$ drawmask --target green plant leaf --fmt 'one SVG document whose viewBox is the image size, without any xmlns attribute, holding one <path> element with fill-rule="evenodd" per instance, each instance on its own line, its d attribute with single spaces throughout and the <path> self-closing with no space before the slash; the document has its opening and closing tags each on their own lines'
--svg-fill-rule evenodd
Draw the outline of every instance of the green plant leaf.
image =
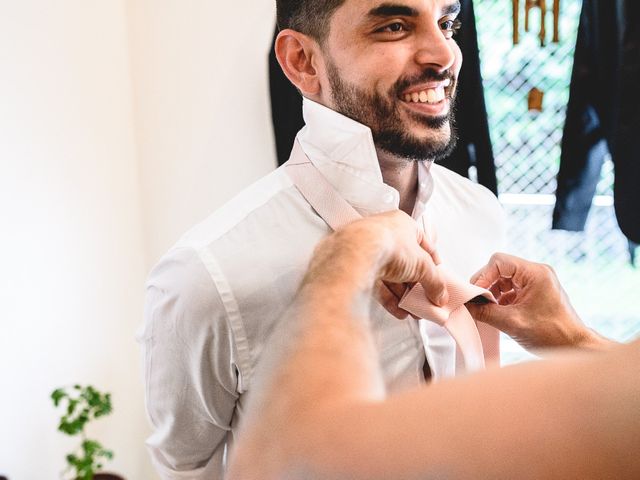
<svg viewBox="0 0 640 480">
<path fill-rule="evenodd" d="M 72 416 L 75 411 L 77 404 L 78 406 L 79 401 L 76 399 L 70 398 L 67 407 L 67 415 Z"/>
<path fill-rule="evenodd" d="M 109 393 L 102 393 L 92 386 L 83 387 L 75 384 L 73 387 L 56 389 L 51 395 L 55 406 L 63 406 L 65 412 L 61 417 L 58 429 L 62 432 L 69 435 L 84 434 L 84 430 L 87 423 L 96 418 L 109 414 L 112 410 L 111 397 Z M 81 443 L 79 453 L 73 453 L 66 456 L 67 462 L 74 473 L 74 477 L 79 480 L 92 479 L 96 470 L 102 468 L 102 463 L 98 460 L 102 458 L 109 460 L 113 459 L 113 452 L 104 448 L 97 440 L 85 439 Z M 63 404 L 66 399 L 66 405 Z"/>
<path fill-rule="evenodd" d="M 51 397 L 53 401 L 55 407 L 59 407 L 58 406 L 60 402 L 63 398 L 67 397 L 67 395 L 64 389 L 57 389 L 52 392 Z"/>
<path fill-rule="evenodd" d="M 93 440 L 85 440 L 82 444 L 82 448 L 88 456 L 93 455 L 97 452 L 98 452 L 102 449 L 102 445 L 98 442 Z"/>
<path fill-rule="evenodd" d="M 102 456 L 110 460 L 114 459 L 114 455 L 112 451 L 108 450 L 103 450 L 101 454 L 101 456 Z"/>
</svg>

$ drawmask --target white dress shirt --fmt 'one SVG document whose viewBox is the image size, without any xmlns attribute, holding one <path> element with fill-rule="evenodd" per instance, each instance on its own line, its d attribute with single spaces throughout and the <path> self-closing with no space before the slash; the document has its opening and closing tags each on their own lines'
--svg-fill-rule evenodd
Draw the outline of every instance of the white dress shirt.
<svg viewBox="0 0 640 480">
<path fill-rule="evenodd" d="M 317 242 L 331 232 L 329 226 L 312 210 L 281 167 L 252 185 L 183 236 L 152 271 L 148 281 L 144 328 L 140 338 L 144 353 L 147 408 L 154 430 L 147 443 L 162 479 L 222 479 L 225 454 L 243 412 L 245 398 L 267 337 L 291 302 Z M 504 233 L 504 217 L 496 197 L 486 189 L 438 165 L 419 164 L 419 191 L 413 215 L 420 224 L 424 220 L 437 231 L 438 249 L 445 265 L 466 279 L 487 262 L 491 254 L 500 248 Z M 305 153 L 343 197 L 364 216 L 399 208 L 399 193 L 383 181 L 370 129 L 315 102 L 304 100 L 305 126 L 297 136 Z M 372 309 L 372 327 L 387 388 L 393 392 L 424 382 L 423 367 L 426 356 L 434 379 L 451 376 L 455 371 L 456 347 L 446 330 L 428 321 L 398 321 L 377 304 Z"/>
</svg>

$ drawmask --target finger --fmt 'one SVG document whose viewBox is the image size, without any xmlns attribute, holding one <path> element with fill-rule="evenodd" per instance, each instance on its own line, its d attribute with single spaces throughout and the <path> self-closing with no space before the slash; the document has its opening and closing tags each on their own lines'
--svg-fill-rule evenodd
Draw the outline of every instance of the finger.
<svg viewBox="0 0 640 480">
<path fill-rule="evenodd" d="M 501 277 L 495 283 L 499 289 L 501 294 L 514 290 L 513 283 L 511 279 L 512 278 L 507 278 Z"/>
<path fill-rule="evenodd" d="M 503 306 L 490 303 L 491 304 L 465 304 L 468 310 L 474 320 L 482 322 L 492 326 L 508 334 L 511 334 L 513 330 L 515 315 L 516 313 L 513 307 L 509 306 Z"/>
<path fill-rule="evenodd" d="M 504 278 L 500 278 L 491 285 L 488 289 L 492 294 L 497 301 L 502 297 L 503 297 L 505 293 L 513 291 L 514 287 L 511 279 Z"/>
<path fill-rule="evenodd" d="M 393 293 L 396 298 L 398 303 L 399 303 L 402 298 L 407 290 L 407 286 L 404 284 L 400 284 L 387 282 L 383 282 L 384 286 Z"/>
<path fill-rule="evenodd" d="M 382 282 L 378 281 L 376 284 L 375 293 L 375 297 L 382 306 L 391 314 L 395 317 L 401 320 L 406 319 L 409 314 L 398 306 L 399 298 Z"/>
<path fill-rule="evenodd" d="M 497 282 L 489 286 L 489 290 L 497 301 L 499 302 L 502 293 Z"/>
<path fill-rule="evenodd" d="M 512 290 L 502 294 L 499 300 L 499 304 L 505 306 L 514 304 L 518 297 L 518 292 L 514 290 Z"/>
<path fill-rule="evenodd" d="M 472 283 L 483 288 L 488 288 L 500 278 L 503 277 L 510 278 L 516 275 L 518 259 L 510 255 L 499 253 L 492 256 L 488 264 L 482 268 L 471 277 L 471 283 Z"/>
<path fill-rule="evenodd" d="M 422 286 L 425 292 L 426 297 L 434 304 L 440 306 L 445 305 L 448 301 L 448 294 L 445 280 L 442 272 L 438 269 L 430 256 L 425 256 L 421 265 L 422 269 L 419 282 Z"/>
<path fill-rule="evenodd" d="M 490 263 L 483 267 L 472 276 L 470 280 L 471 283 L 483 288 L 489 289 L 500 277 L 499 271 L 494 263 L 491 260 Z"/>
<path fill-rule="evenodd" d="M 421 238 L 419 243 L 423 250 L 425 250 L 431 257 L 435 265 L 439 265 L 441 263 L 441 259 L 438 253 L 434 243 L 429 241 L 425 233 L 419 230 L 421 234 Z"/>
</svg>

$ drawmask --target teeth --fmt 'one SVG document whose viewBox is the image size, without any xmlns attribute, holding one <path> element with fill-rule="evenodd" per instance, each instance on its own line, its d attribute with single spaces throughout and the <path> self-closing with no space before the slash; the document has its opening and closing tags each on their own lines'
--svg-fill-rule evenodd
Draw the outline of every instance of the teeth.
<svg viewBox="0 0 640 480">
<path fill-rule="evenodd" d="M 450 84 L 449 79 L 443 83 L 443 85 L 434 89 L 429 89 L 422 91 L 418 92 L 414 92 L 410 94 L 405 94 L 404 99 L 406 102 L 421 103 L 431 103 L 429 104 L 437 103 L 445 99 L 446 94 L 444 88 Z"/>
</svg>

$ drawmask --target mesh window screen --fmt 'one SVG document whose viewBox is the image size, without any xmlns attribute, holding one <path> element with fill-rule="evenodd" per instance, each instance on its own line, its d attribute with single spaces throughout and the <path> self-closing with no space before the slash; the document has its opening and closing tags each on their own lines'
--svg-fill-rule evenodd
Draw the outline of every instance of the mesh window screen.
<svg viewBox="0 0 640 480">
<path fill-rule="evenodd" d="M 512 35 L 512 2 L 505 0 L 482 0 L 474 2 L 476 14 L 486 99 L 496 162 L 500 199 L 508 215 L 508 252 L 553 266 L 584 322 L 610 338 L 622 341 L 634 338 L 640 333 L 640 271 L 632 268 L 628 243 L 618 228 L 613 208 L 613 167 L 611 161 L 606 162 L 585 232 L 550 231 L 563 129 L 581 4 L 581 0 L 561 0 L 560 43 L 552 43 L 553 13 L 549 11 L 546 18 L 547 44 L 541 48 L 538 34 L 540 27 L 540 9 L 531 10 L 530 31 L 524 33 L 524 0 L 521 1 L 520 43 L 514 47 Z M 517 362 L 529 356 L 514 342 L 504 339 L 504 363 Z M 528 110 L 528 94 L 534 87 L 544 92 L 543 111 L 539 112 Z"/>
</svg>

